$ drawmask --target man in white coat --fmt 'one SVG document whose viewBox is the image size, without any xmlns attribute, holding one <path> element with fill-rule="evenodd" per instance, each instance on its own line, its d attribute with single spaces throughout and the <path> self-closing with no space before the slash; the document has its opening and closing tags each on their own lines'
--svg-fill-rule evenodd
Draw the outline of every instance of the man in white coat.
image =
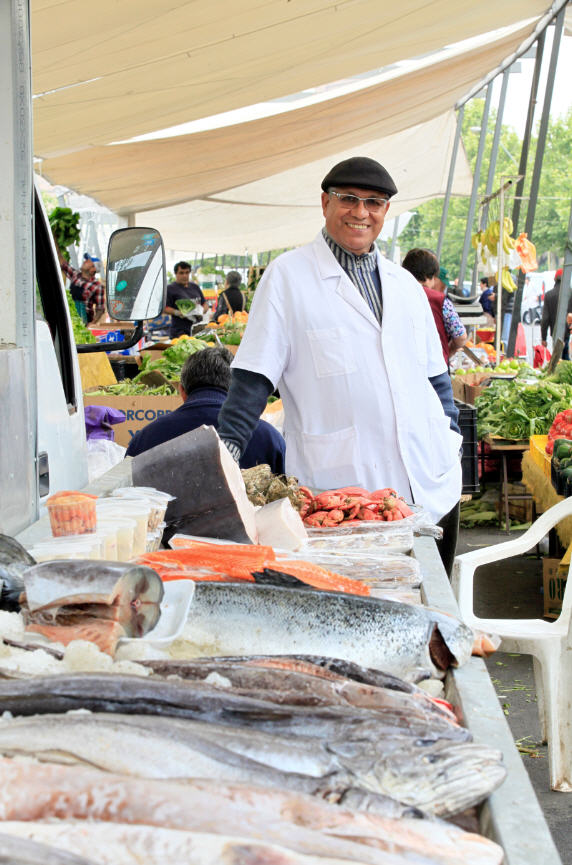
<svg viewBox="0 0 572 865">
<path fill-rule="evenodd" d="M 312 243 L 282 254 L 268 266 L 256 290 L 249 321 L 234 362 L 231 386 L 219 417 L 219 434 L 236 459 L 242 454 L 270 394 L 278 387 L 285 411 L 286 471 L 308 487 L 325 489 L 357 484 L 371 490 L 392 486 L 409 501 L 422 505 L 445 529 L 440 551 L 446 570 L 450 573 L 456 545 L 461 487 L 460 438 L 450 382 L 431 310 L 423 289 L 411 274 L 381 256 L 375 244 L 396 188 L 388 172 L 379 163 L 366 157 L 353 157 L 335 165 L 322 182 L 322 206 L 326 225 Z"/>
</svg>

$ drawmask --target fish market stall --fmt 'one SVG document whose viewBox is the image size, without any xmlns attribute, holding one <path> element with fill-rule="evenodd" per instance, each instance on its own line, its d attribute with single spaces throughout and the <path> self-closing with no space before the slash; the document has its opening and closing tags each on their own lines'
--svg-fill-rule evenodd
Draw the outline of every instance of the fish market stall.
<svg viewBox="0 0 572 865">
<path fill-rule="evenodd" d="M 11 835 L 69 849 L 86 857 L 97 848 L 101 819 L 116 863 L 132 865 L 125 850 L 146 852 L 145 862 L 190 861 L 190 851 L 209 846 L 211 863 L 222 860 L 224 850 L 274 861 L 314 865 L 355 862 L 391 865 L 413 860 L 442 865 L 500 865 L 502 852 L 473 832 L 464 832 L 451 824 L 419 819 L 417 808 L 445 819 L 489 798 L 478 810 L 481 833 L 502 845 L 507 865 L 560 862 L 482 660 L 470 656 L 473 635 L 458 621 L 455 601 L 432 538 L 413 536 L 423 526 L 422 513 L 380 521 L 377 527 L 357 525 L 313 529 L 308 540 L 300 541 L 287 498 L 256 510 L 245 505 L 236 472 L 210 432 L 193 435 L 196 474 L 208 463 L 214 493 L 181 478 L 199 506 L 191 515 L 180 501 L 169 510 L 176 527 L 168 550 L 148 551 L 105 572 L 107 595 L 136 599 L 135 608 L 120 602 L 113 620 L 136 625 L 139 608 L 152 621 L 161 602 L 158 575 L 166 593 L 184 585 L 193 587 L 179 629 L 165 643 L 144 634 L 120 643 L 116 656 L 52 644 L 45 668 L 8 677 L 0 688 L 0 710 L 15 714 L 0 721 L 0 792 L 5 831 Z M 125 460 L 88 490 L 98 495 L 140 485 L 148 462 Z M 53 572 L 55 562 L 33 565 L 24 560 L 31 607 L 46 601 L 41 575 Z M 445 697 L 461 717 L 461 725 L 442 698 L 439 679 L 434 679 L 436 697 L 416 685 L 418 667 L 444 678 Z M 10 754 L 57 754 L 64 749 L 73 765 L 11 761 Z M 220 539 L 200 535 L 214 495 L 222 512 L 216 514 Z M 38 547 L 49 528 L 45 517 L 19 537 L 27 546 Z M 252 542 L 260 527 L 292 542 L 289 550 Z M 174 476 L 180 454 L 166 450 L 163 477 Z M 138 510 L 128 491 L 110 507 Z M 386 490 L 382 505 L 368 505 L 389 515 L 396 508 Z M 396 602 L 396 590 L 410 594 L 409 603 Z M 348 514 L 365 504 L 342 502 Z M 245 535 L 230 542 L 222 538 L 230 531 Z M 94 583 L 102 583 L 93 560 Z M 0 668 L 10 660 L 4 648 Z"/>
</svg>

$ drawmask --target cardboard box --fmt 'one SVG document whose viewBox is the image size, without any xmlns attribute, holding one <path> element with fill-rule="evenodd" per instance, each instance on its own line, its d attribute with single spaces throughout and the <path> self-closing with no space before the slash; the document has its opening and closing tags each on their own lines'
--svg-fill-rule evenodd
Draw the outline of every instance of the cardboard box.
<svg viewBox="0 0 572 865">
<path fill-rule="evenodd" d="M 452 376 L 452 384 L 453 394 L 456 399 L 469 405 L 474 405 L 476 398 L 483 392 L 483 385 L 479 382 L 488 377 L 483 374 L 469 374 L 463 376 L 455 375 Z"/>
<path fill-rule="evenodd" d="M 124 412 L 126 416 L 126 421 L 113 427 L 116 442 L 122 446 L 127 447 L 133 435 L 158 417 L 169 413 L 179 407 L 183 403 L 178 393 L 170 396 L 121 396 L 105 395 L 91 396 L 88 392 L 83 395 L 84 405 L 91 405 L 108 406 Z"/>
<path fill-rule="evenodd" d="M 552 558 L 543 558 L 543 565 L 544 618 L 557 619 L 561 613 L 564 594 L 567 580 L 569 565 L 564 563 L 560 559 Z"/>
</svg>

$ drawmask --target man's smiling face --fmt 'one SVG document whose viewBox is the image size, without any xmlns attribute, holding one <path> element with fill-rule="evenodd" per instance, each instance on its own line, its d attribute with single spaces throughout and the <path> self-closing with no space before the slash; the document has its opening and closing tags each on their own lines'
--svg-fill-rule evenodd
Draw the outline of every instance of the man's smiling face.
<svg viewBox="0 0 572 865">
<path fill-rule="evenodd" d="M 375 212 L 370 212 L 366 207 L 363 201 L 359 201 L 353 206 L 344 205 L 336 195 L 322 192 L 322 205 L 326 229 L 331 238 L 340 246 L 356 255 L 367 253 L 371 248 L 373 243 L 381 231 L 389 205 Z M 355 195 L 361 198 L 385 198 L 384 194 L 374 190 L 346 186 L 335 189 L 339 193 Z"/>
</svg>

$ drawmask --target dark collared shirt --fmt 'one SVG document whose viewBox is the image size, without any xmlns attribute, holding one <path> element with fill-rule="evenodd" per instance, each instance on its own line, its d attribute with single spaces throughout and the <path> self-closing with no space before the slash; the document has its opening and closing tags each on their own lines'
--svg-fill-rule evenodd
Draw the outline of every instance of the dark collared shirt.
<svg viewBox="0 0 572 865">
<path fill-rule="evenodd" d="M 381 280 L 377 264 L 377 255 L 374 247 L 370 252 L 360 255 L 356 255 L 344 249 L 331 238 L 324 227 L 321 234 L 340 265 L 361 294 L 380 324 L 382 320 L 383 307 L 381 285 Z"/>
</svg>

